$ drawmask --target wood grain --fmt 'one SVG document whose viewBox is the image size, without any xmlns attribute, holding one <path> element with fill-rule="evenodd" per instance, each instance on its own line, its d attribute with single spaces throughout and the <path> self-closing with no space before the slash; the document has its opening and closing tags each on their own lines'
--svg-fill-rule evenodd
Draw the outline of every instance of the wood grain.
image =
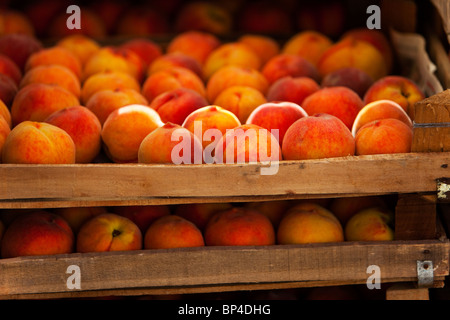
<svg viewBox="0 0 450 320">
<path fill-rule="evenodd" d="M 301 245 L 280 245 L 260 247 L 213 247 L 130 251 L 126 252 L 113 252 L 58 255 L 42 257 L 22 257 L 0 260 L 0 296 L 61 293 L 69 295 L 80 290 L 87 292 L 98 290 L 144 290 L 153 289 L 220 286 L 228 287 L 232 285 L 246 286 L 282 283 L 295 283 L 299 287 L 313 283 L 356 283 L 365 284 L 370 274 L 366 271 L 369 265 L 377 265 L 380 269 L 381 280 L 402 279 L 409 281 L 417 279 L 416 260 L 433 260 L 435 278 L 448 275 L 448 242 L 434 240 L 424 241 L 393 241 L 374 243 L 351 242 Z M 67 280 L 69 276 L 66 272 L 69 265 L 79 265 L 81 278 L 81 289 L 67 289 Z"/>
<path fill-rule="evenodd" d="M 211 202 L 241 200 L 249 201 L 266 197 L 270 199 L 280 196 L 286 198 L 320 197 L 377 194 L 431 192 L 436 192 L 436 179 L 449 176 L 450 153 L 411 153 L 383 155 L 362 156 L 300 161 L 280 161 L 277 174 L 271 175 L 260 175 L 261 164 L 246 164 L 164 165 L 119 164 L 39 165 L 0 165 L 0 208 L 24 208 L 43 207 L 42 202 L 46 205 L 57 204 L 61 206 L 108 204 L 120 205 L 122 201 L 138 201 L 142 204 L 201 202 L 203 198 Z"/>
</svg>

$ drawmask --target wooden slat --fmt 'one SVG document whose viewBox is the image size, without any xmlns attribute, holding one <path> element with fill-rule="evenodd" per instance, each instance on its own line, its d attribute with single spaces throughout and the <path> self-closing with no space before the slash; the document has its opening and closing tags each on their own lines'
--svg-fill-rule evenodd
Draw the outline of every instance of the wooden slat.
<svg viewBox="0 0 450 320">
<path fill-rule="evenodd" d="M 415 103 L 415 116 L 414 120 L 415 124 L 443 124 L 444 127 L 450 125 L 450 88 L 442 92 L 427 98 Z"/>
<path fill-rule="evenodd" d="M 427 239 L 436 239 L 437 235 L 436 220 L 437 222 L 436 207 L 436 195 L 426 196 L 418 194 L 399 194 L 395 214 L 395 239 L 400 240 Z"/>
<path fill-rule="evenodd" d="M 418 127 L 414 127 L 413 144 L 413 152 L 446 152 L 450 151 L 450 127 L 444 127 L 436 126 L 428 125 L 430 126 Z M 422 151 L 419 151 L 419 147 Z"/>
<path fill-rule="evenodd" d="M 408 281 L 417 279 L 416 260 L 433 260 L 435 278 L 448 275 L 448 243 L 435 240 L 423 241 L 396 241 L 373 243 L 347 242 L 339 243 L 300 245 L 280 245 L 264 247 L 212 247 L 163 250 L 146 250 L 123 252 L 112 252 L 85 254 L 73 254 L 39 257 L 23 257 L 0 260 L 0 295 L 4 296 L 29 294 L 68 293 L 79 291 L 78 289 L 68 289 L 67 280 L 70 275 L 66 273 L 68 266 L 75 265 L 80 268 L 81 290 L 88 292 L 94 290 L 112 290 L 147 288 L 173 288 L 195 286 L 199 287 L 262 284 L 298 282 L 312 283 L 336 281 L 365 284 L 370 274 L 367 273 L 367 266 L 376 265 L 380 267 L 382 281 L 392 279 L 404 279 Z"/>
<path fill-rule="evenodd" d="M 426 288 L 418 288 L 412 283 L 399 283 L 401 284 L 396 284 L 390 287 L 386 291 L 386 300 L 429 300 L 429 290 Z"/>
<path fill-rule="evenodd" d="M 204 198 L 214 201 L 237 198 L 249 200 L 253 198 L 264 197 L 273 198 L 279 196 L 294 198 L 301 197 L 376 194 L 428 192 L 436 192 L 436 179 L 450 176 L 450 153 L 411 153 L 365 156 L 357 156 L 327 159 L 299 161 L 280 161 L 277 174 L 271 175 L 260 175 L 261 164 L 154 165 L 132 164 L 40 165 L 0 165 L 0 207 L 7 208 L 19 203 L 26 207 L 32 207 L 40 202 L 65 202 L 69 205 L 84 203 L 88 205 L 111 202 L 117 204 L 117 200 L 135 200 L 152 204 L 162 199 L 169 204 L 172 198 L 175 202 L 200 202 Z"/>
</svg>

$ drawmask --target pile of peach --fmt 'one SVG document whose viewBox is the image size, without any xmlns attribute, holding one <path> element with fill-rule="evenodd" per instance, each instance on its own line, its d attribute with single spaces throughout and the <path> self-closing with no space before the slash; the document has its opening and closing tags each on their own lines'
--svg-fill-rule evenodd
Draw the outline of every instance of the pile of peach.
<svg viewBox="0 0 450 320">
<path fill-rule="evenodd" d="M 410 152 L 412 135 L 413 103 L 424 98 L 424 94 L 410 79 L 392 74 L 394 56 L 388 40 L 379 30 L 351 29 L 334 42 L 318 31 L 302 31 L 281 44 L 267 35 L 246 34 L 233 41 L 223 41 L 212 34 L 198 31 L 188 31 L 175 35 L 165 47 L 149 39 L 137 38 L 115 45 L 101 45 L 93 39 L 82 35 L 66 36 L 50 47 L 45 47 L 35 38 L 17 33 L 0 37 L 0 70 L 5 79 L 0 85 L 1 112 L 0 145 L 2 163 L 85 163 L 105 161 L 120 163 L 175 163 L 171 152 L 178 143 L 173 134 L 189 138 L 193 156 L 181 163 L 217 163 L 229 157 L 261 160 L 263 137 L 271 138 L 266 150 L 270 160 L 297 160 L 372 154 Z M 260 134 L 255 141 L 228 146 L 229 140 L 246 133 L 248 129 L 257 129 Z M 208 148 L 213 159 L 194 159 L 195 154 L 204 152 Z M 208 137 L 208 128 L 220 132 L 221 136 Z M 195 121 L 202 123 L 201 130 L 194 130 Z"/>
<path fill-rule="evenodd" d="M 23 256 L 60 254 L 78 252 L 82 253 L 91 252 L 122 251 L 150 249 L 164 249 L 211 246 L 259 246 L 354 241 L 389 241 L 394 239 L 392 226 L 393 216 L 389 199 L 384 197 L 370 196 L 360 197 L 295 201 L 287 200 L 236 204 L 232 203 L 205 203 L 173 205 L 102 207 L 76 207 L 41 210 L 9 211 L 5 210 L 0 213 L 1 258 L 9 258 Z"/>
<path fill-rule="evenodd" d="M 45 47 L 33 36 L 14 34 L 0 36 L 0 147 L 2 163 L 43 164 L 96 163 L 106 161 L 121 163 L 174 163 L 173 152 L 180 142 L 173 137 L 188 137 L 193 156 L 182 163 L 196 163 L 195 155 L 211 155 L 216 163 L 229 157 L 262 160 L 260 142 L 271 137 L 266 154 L 277 160 L 296 160 L 406 152 L 411 151 L 413 104 L 425 96 L 410 79 L 392 74 L 394 62 L 392 51 L 385 36 L 376 30 L 353 29 L 334 42 L 317 31 L 302 31 L 281 44 L 268 36 L 247 33 L 234 41 L 224 42 L 209 32 L 189 31 L 178 34 L 164 47 L 146 38 L 132 39 L 115 46 L 101 45 L 93 39 L 82 35 L 66 36 L 52 46 Z M 59 210 L 28 212 L 8 223 L 2 222 L 2 257 L 21 255 L 214 245 L 261 245 L 362 240 L 391 240 L 393 236 L 389 225 L 393 215 L 373 204 L 347 221 L 339 217 L 338 208 L 305 201 L 288 207 L 286 202 L 265 202 L 246 206 L 200 205 L 193 217 L 187 217 L 191 209 L 180 205 L 174 213 L 167 207 L 69 208 L 77 218 L 73 221 Z M 258 129 L 257 141 L 227 145 L 237 134 L 244 134 L 251 129 Z M 140 210 L 150 210 L 153 223 L 141 225 L 138 220 L 149 218 Z M 221 132 L 221 138 L 208 136 L 208 128 Z M 271 216 L 282 209 L 283 216 Z M 196 130 L 195 123 L 201 123 L 201 130 Z M 200 162 L 209 163 L 211 159 L 202 158 Z"/>
<path fill-rule="evenodd" d="M 142 36 L 147 37 L 162 36 L 194 29 L 213 33 L 222 36 L 228 36 L 239 32 L 252 33 L 262 33 L 281 36 L 291 34 L 299 30 L 314 29 L 333 37 L 339 35 L 347 26 L 348 22 L 354 20 L 348 11 L 345 2 L 338 0 L 327 0 L 318 2 L 285 0 L 276 2 L 269 0 L 241 0 L 225 1 L 191 0 L 141 1 L 111 0 L 89 1 L 76 1 L 80 11 L 81 29 L 68 29 L 66 23 L 74 12 L 68 7 L 75 3 L 67 0 L 35 0 L 37 1 L 17 2 L 9 1 L 3 4 L 0 19 L 3 23 L 0 33 L 25 33 L 43 38 L 58 38 L 77 33 L 98 39 L 117 37 L 131 37 Z M 365 7 L 360 14 L 365 16 Z"/>
</svg>

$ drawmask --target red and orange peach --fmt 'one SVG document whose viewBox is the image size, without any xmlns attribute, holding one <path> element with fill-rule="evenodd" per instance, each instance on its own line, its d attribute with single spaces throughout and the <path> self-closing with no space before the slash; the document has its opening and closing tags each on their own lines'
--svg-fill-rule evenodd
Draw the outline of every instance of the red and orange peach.
<svg viewBox="0 0 450 320">
<path fill-rule="evenodd" d="M 350 156 L 355 154 L 355 139 L 346 125 L 338 118 L 332 115 L 321 113 L 301 118 L 293 123 L 287 130 L 282 143 L 282 151 L 284 160 L 296 160 L 315 159 Z"/>
<path fill-rule="evenodd" d="M 165 215 L 155 220 L 146 231 L 144 239 L 144 249 L 167 249 L 176 248 L 199 247 L 203 247 L 205 244 L 202 232 L 194 223 L 178 215 Z"/>
<path fill-rule="evenodd" d="M 241 207 L 236 207 L 228 210 L 222 211 L 212 216 L 205 228 L 204 235 L 206 245 L 211 246 L 254 246 L 275 245 L 275 230 L 269 218 L 254 209 Z"/>
<path fill-rule="evenodd" d="M 53 125 L 62 129 L 68 133 L 74 142 L 76 149 L 76 163 L 91 163 L 100 152 L 101 148 L 101 124 L 96 115 L 84 106 L 71 106 L 55 112 L 45 119 L 45 122 Z"/>
<path fill-rule="evenodd" d="M 326 113 L 337 117 L 351 130 L 352 126 L 357 115 L 364 105 L 363 101 L 356 92 L 346 87 L 327 87 L 319 90 L 306 97 L 301 105 L 306 112 L 310 115 L 317 113 Z"/>
<path fill-rule="evenodd" d="M 105 152 L 112 161 L 119 163 L 124 163 L 137 162 L 138 158 L 138 151 L 141 143 L 144 138 L 155 129 L 164 125 L 159 115 L 155 110 L 147 106 L 135 104 L 131 104 L 119 108 L 109 114 L 102 126 L 101 135 Z"/>
<path fill-rule="evenodd" d="M 43 122 L 23 121 L 13 128 L 7 137 L 3 146 L 2 155 L 2 162 L 16 164 L 71 164 L 75 163 L 76 152 L 74 142 L 67 132 L 53 125 Z"/>
</svg>

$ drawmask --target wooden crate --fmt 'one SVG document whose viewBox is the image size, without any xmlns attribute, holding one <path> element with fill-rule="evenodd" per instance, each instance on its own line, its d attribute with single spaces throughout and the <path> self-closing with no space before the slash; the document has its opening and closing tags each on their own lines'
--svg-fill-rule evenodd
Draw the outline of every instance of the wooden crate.
<svg viewBox="0 0 450 320">
<path fill-rule="evenodd" d="M 446 201 L 446 193 L 439 193 L 438 184 L 450 176 L 450 154 L 447 141 L 440 131 L 448 128 L 441 122 L 448 114 L 445 101 L 450 94 L 449 90 L 417 103 L 414 133 L 414 151 L 408 154 L 375 155 L 300 161 L 281 161 L 276 175 L 260 175 L 261 164 L 220 165 L 216 164 L 196 165 L 94 164 L 66 165 L 0 165 L 0 207 L 13 209 L 85 206 L 99 206 L 173 204 L 203 202 L 238 202 L 371 195 L 398 195 L 395 228 L 395 240 L 386 242 L 350 242 L 302 245 L 278 245 L 263 247 L 212 247 L 96 253 L 14 258 L 0 260 L 0 299 L 84 297 L 112 295 L 131 295 L 214 292 L 340 285 L 366 284 L 370 275 L 367 268 L 372 265 L 380 267 L 382 283 L 413 284 L 415 290 L 400 290 L 396 285 L 386 296 L 391 299 L 404 298 L 407 292 L 426 296 L 428 288 L 442 287 L 449 272 L 449 242 L 439 221 L 436 208 L 440 201 Z M 80 288 L 68 286 L 69 277 L 68 266 L 78 266 L 81 275 Z M 426 261 L 432 268 L 432 281 L 427 283 L 419 274 L 418 263 Z"/>
<path fill-rule="evenodd" d="M 416 104 L 413 152 L 408 154 L 375 155 L 301 161 L 281 161 L 276 175 L 260 175 L 261 164 L 208 165 L 79 164 L 73 165 L 14 165 L 0 164 L 0 209 L 15 209 L 196 203 L 266 201 L 278 199 L 299 199 L 378 195 L 398 195 L 395 217 L 395 240 L 383 242 L 351 242 L 299 245 L 279 245 L 259 247 L 211 247 L 76 254 L 0 259 L 0 299 L 32 299 L 98 297 L 113 295 L 136 296 L 151 294 L 177 294 L 312 287 L 342 285 L 365 285 L 371 274 L 367 267 L 374 265 L 380 267 L 382 283 L 393 284 L 386 294 L 386 299 L 428 299 L 428 288 L 441 288 L 449 273 L 449 241 L 446 234 L 448 221 L 441 221 L 437 208 L 440 202 L 447 201 L 446 178 L 450 177 L 450 146 L 446 138 L 448 130 L 448 102 L 449 90 Z M 383 16 L 383 22 L 402 31 L 415 32 L 417 21 L 409 18 L 417 9 L 414 1 L 409 0 L 381 1 L 383 6 L 406 6 L 410 15 Z M 71 265 L 80 269 L 80 288 L 70 287 Z M 422 261 L 432 266 L 432 281 L 421 276 L 418 266 Z M 436 38 L 430 38 L 431 45 L 436 44 Z M 382 9 L 386 13 L 399 11 Z M 443 72 L 441 79 L 450 73 Z"/>
</svg>

